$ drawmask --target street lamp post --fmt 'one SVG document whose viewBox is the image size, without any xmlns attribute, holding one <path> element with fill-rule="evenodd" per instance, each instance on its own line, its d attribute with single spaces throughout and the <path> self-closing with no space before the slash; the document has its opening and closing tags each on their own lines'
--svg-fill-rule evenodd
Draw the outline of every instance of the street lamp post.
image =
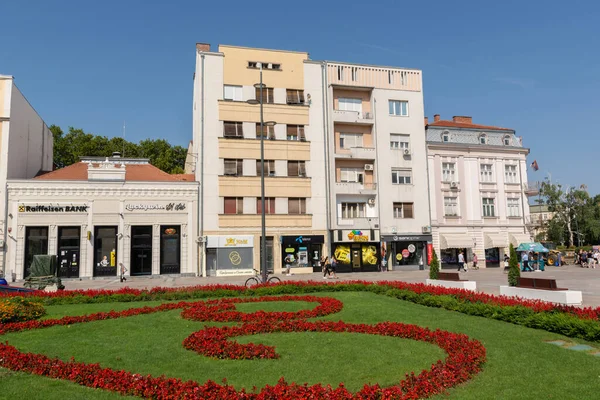
<svg viewBox="0 0 600 400">
<path fill-rule="evenodd" d="M 259 63 L 260 69 L 260 82 L 254 85 L 255 88 L 259 89 L 259 98 L 248 100 L 247 103 L 255 105 L 260 104 L 260 134 L 261 132 L 260 143 L 261 179 L 261 250 L 260 263 L 261 279 L 263 283 L 267 283 L 266 244 L 266 222 L 265 199 L 265 182 L 264 159 L 264 125 L 273 126 L 277 123 L 268 120 L 265 124 L 263 107 L 264 103 L 263 91 L 266 86 L 263 83 L 263 69 L 262 63 Z"/>
</svg>

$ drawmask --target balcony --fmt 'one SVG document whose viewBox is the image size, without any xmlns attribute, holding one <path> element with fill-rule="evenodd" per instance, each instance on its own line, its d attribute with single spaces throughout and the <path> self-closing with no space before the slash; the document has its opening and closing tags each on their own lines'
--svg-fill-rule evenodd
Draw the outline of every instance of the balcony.
<svg viewBox="0 0 600 400">
<path fill-rule="evenodd" d="M 335 157 L 338 158 L 354 159 L 371 160 L 375 160 L 376 156 L 375 148 L 369 147 L 363 147 L 341 148 L 337 147 Z"/>
<path fill-rule="evenodd" d="M 347 182 L 335 182 L 335 188 L 336 194 L 360 194 L 367 195 L 376 194 L 377 187 L 377 183 L 369 183 Z"/>
<path fill-rule="evenodd" d="M 367 217 L 357 218 L 345 218 L 337 217 L 337 225 L 346 229 L 354 228 L 361 229 L 379 229 L 379 217 L 373 217 L 365 218 Z"/>
<path fill-rule="evenodd" d="M 540 191 L 538 184 L 523 184 L 523 190 L 525 195 L 529 197 L 538 195 Z"/>
<path fill-rule="evenodd" d="M 336 123 L 359 124 L 374 124 L 373 114 L 370 112 L 346 111 L 342 110 L 333 110 L 333 121 Z"/>
</svg>

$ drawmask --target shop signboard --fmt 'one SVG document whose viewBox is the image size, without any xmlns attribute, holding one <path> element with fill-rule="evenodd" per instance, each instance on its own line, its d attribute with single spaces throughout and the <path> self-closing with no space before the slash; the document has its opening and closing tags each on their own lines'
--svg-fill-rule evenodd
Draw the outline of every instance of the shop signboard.
<svg viewBox="0 0 600 400">
<path fill-rule="evenodd" d="M 255 273 L 253 267 L 254 236 L 249 235 L 226 235 L 222 236 L 208 236 L 207 248 L 217 248 L 217 268 L 215 272 L 216 276 L 251 275 Z"/>
<path fill-rule="evenodd" d="M 427 255 L 428 265 L 432 264 L 431 263 L 432 258 L 433 254 L 433 245 L 432 243 L 428 243 L 427 246 Z"/>
<path fill-rule="evenodd" d="M 19 213 L 87 213 L 88 209 L 88 205 L 84 205 L 64 204 L 65 205 L 57 204 L 39 204 L 19 204 L 18 209 Z"/>
<path fill-rule="evenodd" d="M 176 201 L 172 202 L 163 202 L 141 203 L 125 203 L 125 210 L 129 212 L 150 212 L 154 211 L 165 212 L 186 212 L 186 202 L 181 202 Z"/>
</svg>

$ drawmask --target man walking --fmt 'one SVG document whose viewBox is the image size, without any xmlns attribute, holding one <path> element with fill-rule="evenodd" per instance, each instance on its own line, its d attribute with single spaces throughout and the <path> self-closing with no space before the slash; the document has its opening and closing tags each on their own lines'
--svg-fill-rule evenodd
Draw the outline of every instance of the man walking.
<svg viewBox="0 0 600 400">
<path fill-rule="evenodd" d="M 522 260 L 522 268 L 523 272 L 530 271 L 534 271 L 530 268 L 529 263 L 528 253 L 525 251 L 524 253 L 523 251 L 521 262 Z"/>
<path fill-rule="evenodd" d="M 460 272 L 462 268 L 466 273 L 467 271 L 467 270 L 465 266 L 465 261 L 464 256 L 462 251 L 460 251 L 458 257 L 458 272 Z"/>
</svg>

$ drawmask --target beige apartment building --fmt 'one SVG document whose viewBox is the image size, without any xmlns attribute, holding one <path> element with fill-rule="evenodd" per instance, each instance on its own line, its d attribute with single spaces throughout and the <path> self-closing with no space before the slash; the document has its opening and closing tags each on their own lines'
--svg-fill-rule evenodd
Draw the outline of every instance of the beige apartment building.
<svg viewBox="0 0 600 400">
<path fill-rule="evenodd" d="M 17 87 L 12 76 L 6 75 L 0 75 L 0 276 L 4 273 L 8 275 L 13 269 L 7 262 L 7 255 L 10 231 L 11 215 L 6 212 L 8 200 L 7 179 L 31 179 L 42 171 L 52 170 L 53 164 L 53 141 L 52 134 L 42 119 Z"/>
<path fill-rule="evenodd" d="M 259 83 L 261 66 L 263 71 L 264 95 L 264 121 L 274 121 L 276 125 L 264 128 L 267 267 L 278 272 L 286 262 L 292 265 L 295 273 L 310 272 L 321 267 L 318 261 L 325 250 L 326 226 L 325 188 L 323 182 L 324 160 L 322 126 L 312 126 L 309 121 L 310 96 L 305 92 L 305 63 L 309 58 L 308 53 L 300 52 L 257 49 L 220 45 L 217 51 L 211 51 L 209 45 L 198 43 L 194 87 L 194 115 L 193 160 L 188 168 L 201 184 L 200 214 L 201 218 L 198 239 L 200 243 L 202 272 L 203 276 L 218 276 L 251 274 L 260 264 L 261 217 L 260 160 L 260 106 L 246 102 L 259 98 L 255 84 Z"/>
</svg>

